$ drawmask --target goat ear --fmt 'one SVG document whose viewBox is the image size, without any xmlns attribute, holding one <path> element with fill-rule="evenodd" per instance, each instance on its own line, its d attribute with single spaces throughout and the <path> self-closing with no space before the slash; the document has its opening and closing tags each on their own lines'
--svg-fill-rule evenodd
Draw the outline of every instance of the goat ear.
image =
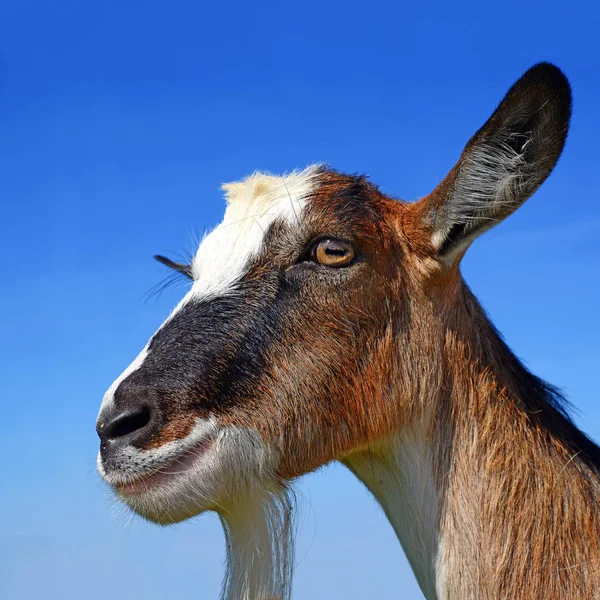
<svg viewBox="0 0 600 600">
<path fill-rule="evenodd" d="M 431 194 L 419 202 L 422 216 L 431 235 L 431 242 L 439 258 L 444 262 L 456 262 L 475 238 L 513 212 L 532 195 L 552 171 L 562 151 L 568 131 L 571 112 L 571 92 L 568 80 L 558 68 L 548 63 L 540 63 L 528 70 L 511 88 L 490 118 L 468 142 L 458 162 L 447 176 Z"/>
</svg>

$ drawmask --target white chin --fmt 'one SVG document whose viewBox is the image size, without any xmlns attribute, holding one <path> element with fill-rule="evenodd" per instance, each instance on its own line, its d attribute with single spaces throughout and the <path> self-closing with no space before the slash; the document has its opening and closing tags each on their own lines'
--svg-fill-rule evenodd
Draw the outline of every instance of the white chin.
<svg viewBox="0 0 600 600">
<path fill-rule="evenodd" d="M 172 524 L 194 516 L 208 510 L 218 510 L 220 505 L 219 500 L 228 487 L 220 466 L 219 453 L 214 442 L 210 447 L 202 450 L 202 454 L 190 460 L 189 454 L 157 473 L 128 484 L 113 486 L 117 496 L 135 512 L 148 520 L 161 524 Z"/>
<path fill-rule="evenodd" d="M 227 427 L 220 430 L 217 438 L 204 446 L 192 448 L 163 468 L 149 475 L 138 478 L 127 476 L 128 482 L 122 481 L 118 474 L 107 473 L 99 463 L 100 474 L 112 486 L 120 500 L 139 515 L 153 522 L 166 525 L 179 522 L 209 510 L 223 514 L 229 512 L 228 507 L 238 503 L 258 488 L 270 488 L 274 471 L 273 456 L 256 432 Z"/>
</svg>

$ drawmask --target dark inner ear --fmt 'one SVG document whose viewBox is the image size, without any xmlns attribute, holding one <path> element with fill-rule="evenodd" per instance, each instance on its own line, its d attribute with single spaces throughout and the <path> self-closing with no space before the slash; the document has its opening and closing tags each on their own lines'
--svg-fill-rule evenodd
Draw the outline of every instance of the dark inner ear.
<svg viewBox="0 0 600 600">
<path fill-rule="evenodd" d="M 186 264 L 173 261 L 161 255 L 154 255 L 154 259 L 168 267 L 180 273 L 193 280 L 192 268 L 191 265 Z"/>
<path fill-rule="evenodd" d="M 540 63 L 529 70 L 513 85 L 493 114 L 468 142 L 457 164 L 433 193 L 424 200 L 427 224 L 433 227 L 433 244 L 441 258 L 451 256 L 466 248 L 474 238 L 512 213 L 540 186 L 553 169 L 563 149 L 568 130 L 571 112 L 571 90 L 567 79 L 558 68 L 547 63 Z"/>
</svg>

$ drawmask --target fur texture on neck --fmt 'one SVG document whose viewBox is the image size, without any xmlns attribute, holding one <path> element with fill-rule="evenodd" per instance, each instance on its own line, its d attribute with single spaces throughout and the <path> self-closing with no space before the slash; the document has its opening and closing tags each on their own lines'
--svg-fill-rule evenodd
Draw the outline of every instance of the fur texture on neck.
<svg viewBox="0 0 600 600">
<path fill-rule="evenodd" d="M 423 593 L 429 599 L 436 599 L 436 558 L 438 550 L 438 523 L 439 505 L 433 469 L 432 449 L 428 442 L 425 425 L 421 423 L 415 427 L 407 428 L 403 433 L 350 456 L 343 462 L 371 491 L 383 509 L 400 541 Z"/>
<path fill-rule="evenodd" d="M 469 318 L 442 327 L 440 336 L 432 329 L 430 339 L 437 340 L 438 368 L 446 385 L 437 387 L 431 375 L 425 387 L 430 393 L 420 396 L 421 405 L 400 428 L 399 432 L 346 457 L 343 461 L 371 490 L 393 525 L 426 598 L 434 600 L 517 598 L 524 600 L 543 598 L 600 598 L 600 450 L 570 421 L 559 393 L 549 385 L 532 375 L 508 349 L 466 287 L 463 299 Z M 426 359 L 431 363 L 435 348 Z"/>
</svg>

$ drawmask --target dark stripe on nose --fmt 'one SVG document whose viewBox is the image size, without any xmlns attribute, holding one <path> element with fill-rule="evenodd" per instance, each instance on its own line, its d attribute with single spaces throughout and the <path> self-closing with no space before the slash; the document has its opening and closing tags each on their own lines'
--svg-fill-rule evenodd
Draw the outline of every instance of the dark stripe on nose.
<svg viewBox="0 0 600 600">
<path fill-rule="evenodd" d="M 118 449 L 129 445 L 141 447 L 156 435 L 164 423 L 161 397 L 161 393 L 156 388 L 141 380 L 137 375 L 143 364 L 139 369 L 130 374 L 118 385 L 113 397 L 113 402 L 102 411 L 97 422 L 96 429 L 101 441 L 101 451 L 104 457 Z"/>
</svg>

